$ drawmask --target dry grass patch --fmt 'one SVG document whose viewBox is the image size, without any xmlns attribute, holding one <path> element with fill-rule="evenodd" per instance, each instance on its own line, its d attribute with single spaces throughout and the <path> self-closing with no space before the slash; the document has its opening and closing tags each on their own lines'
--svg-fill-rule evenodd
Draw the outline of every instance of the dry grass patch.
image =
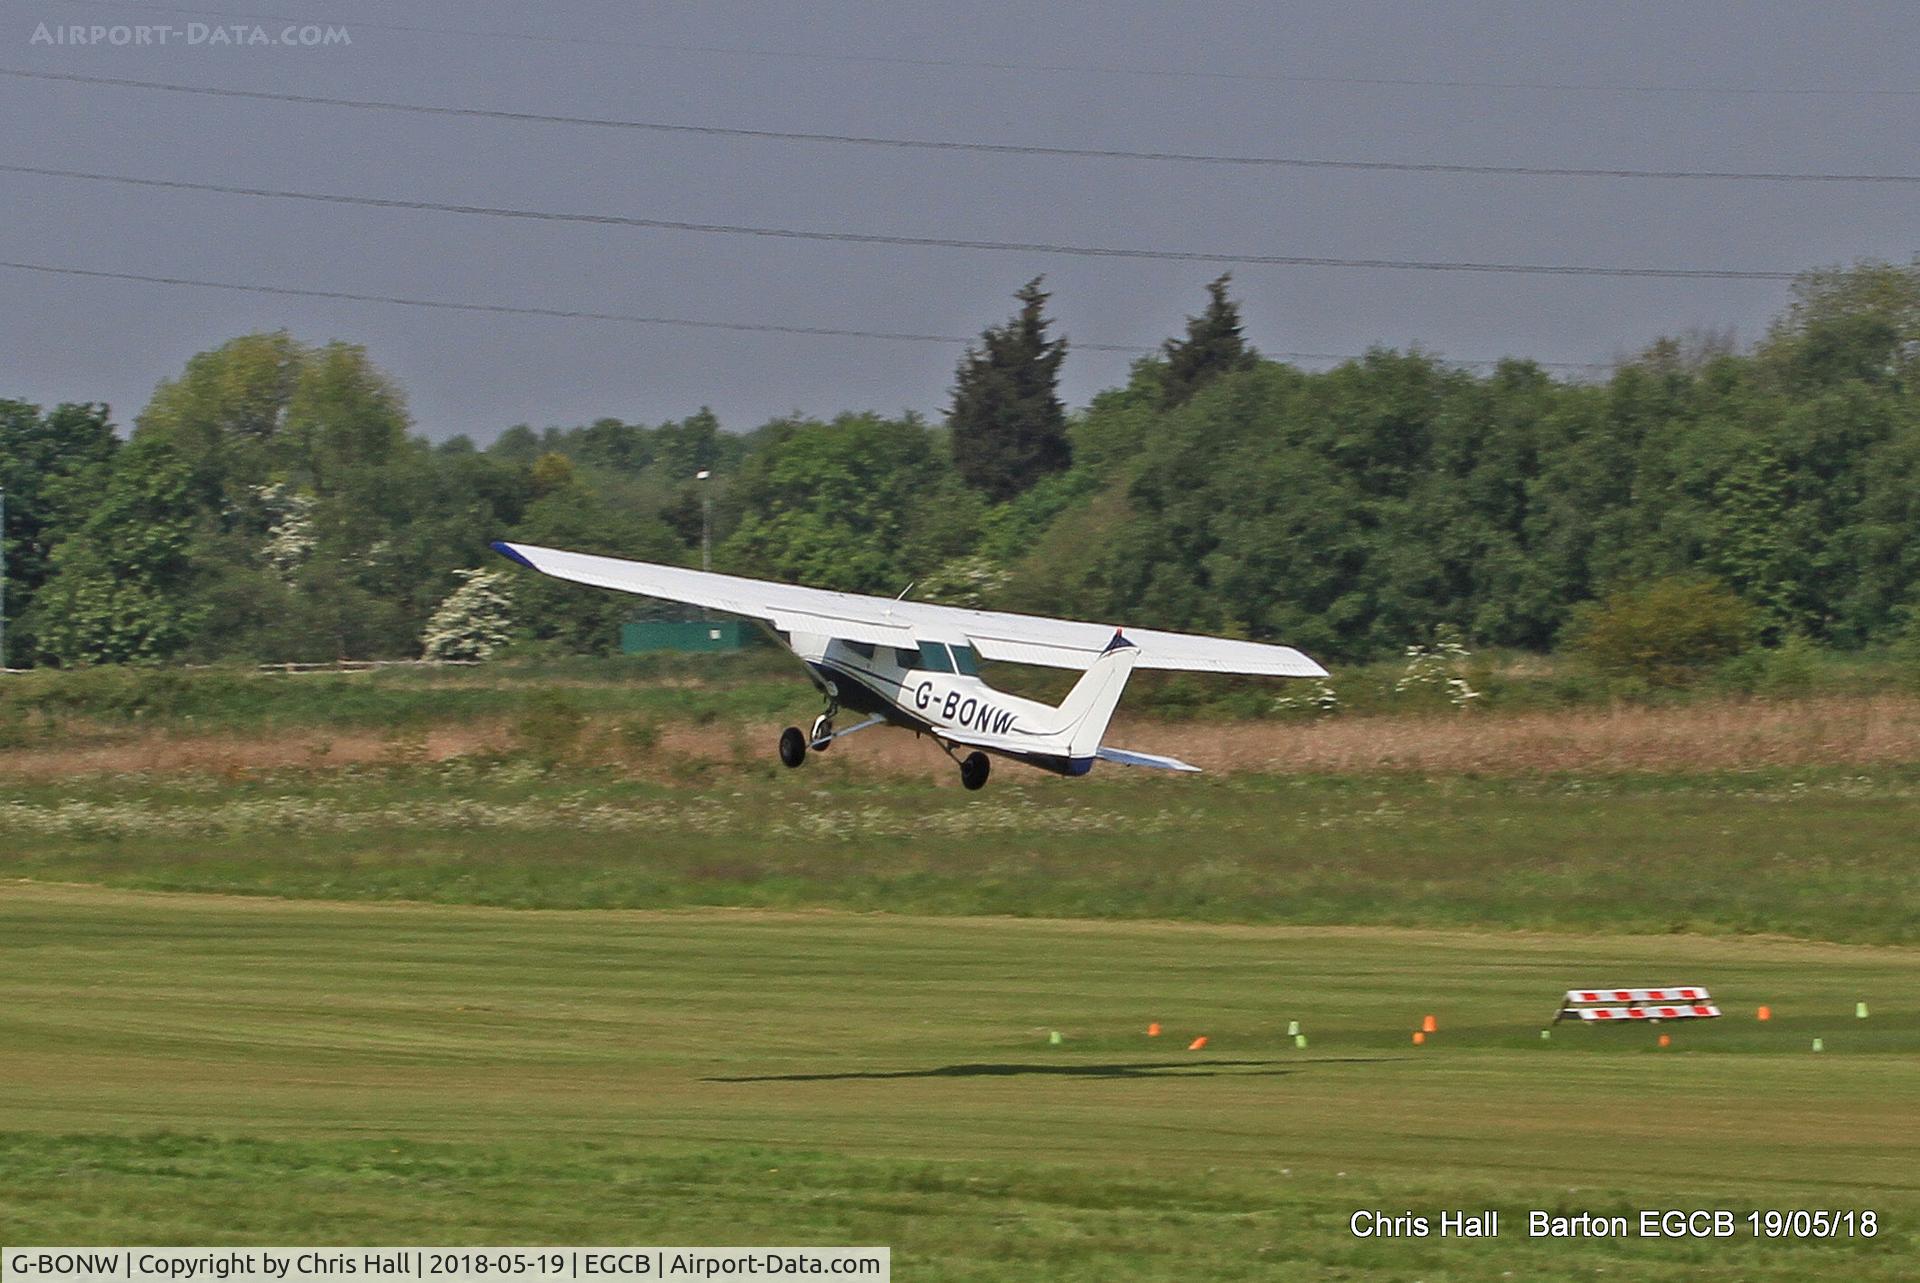
<svg viewBox="0 0 1920 1283">
<path fill-rule="evenodd" d="M 1672 707 L 1629 706 L 1559 711 L 1334 717 L 1315 722 L 1194 723 L 1121 718 L 1108 738 L 1116 745 L 1177 755 L 1212 771 L 1282 774 L 1360 774 L 1384 770 L 1428 773 L 1679 772 L 1769 767 L 1894 765 L 1920 760 L 1920 699 L 1897 695 L 1824 697 L 1791 702 L 1715 701 Z M 947 775 L 953 766 L 931 743 L 902 733 L 876 730 L 841 742 L 831 750 L 833 757 L 902 776 Z M 715 755 L 742 732 L 678 727 L 662 744 L 685 756 Z M 770 724 L 746 731 L 747 744 L 769 752 L 779 729 Z"/>
<path fill-rule="evenodd" d="M 1334 718 L 1312 723 L 1247 723 L 1219 726 L 1130 723 L 1115 730 L 1115 739 L 1179 755 L 1214 770 L 1277 773 L 1341 774 L 1379 771 L 1518 773 L 1553 772 L 1679 772 L 1771 767 L 1892 765 L 1920 760 L 1920 698 L 1882 695 L 1858 697 L 1825 697 L 1792 702 L 1718 701 L 1671 707 L 1616 706 L 1610 708 L 1494 714 L 1475 709 L 1461 715 Z"/>
<path fill-rule="evenodd" d="M 1282 774 L 1361 774 L 1380 771 L 1432 773 L 1677 772 L 1805 766 L 1873 766 L 1920 762 L 1920 697 L 1885 695 L 1819 697 L 1794 701 L 1702 701 L 1674 707 L 1621 706 L 1555 711 L 1335 717 L 1315 722 L 1167 722 L 1123 717 L 1110 736 L 1118 745 L 1180 756 L 1213 771 Z M 440 761 L 520 749 L 514 725 L 503 721 L 468 721 L 402 732 L 295 729 L 252 735 L 86 727 L 40 745 L 0 750 L 0 779 L 43 781 L 102 774 L 239 773 L 275 769 Z M 577 746 L 578 761 L 621 767 L 638 776 L 667 780 L 771 762 L 780 722 L 666 722 L 643 747 L 624 739 L 619 719 L 587 719 Z M 839 772 L 853 769 L 895 778 L 946 780 L 955 768 L 931 741 L 883 727 L 846 739 L 810 761 L 808 771 Z"/>
</svg>

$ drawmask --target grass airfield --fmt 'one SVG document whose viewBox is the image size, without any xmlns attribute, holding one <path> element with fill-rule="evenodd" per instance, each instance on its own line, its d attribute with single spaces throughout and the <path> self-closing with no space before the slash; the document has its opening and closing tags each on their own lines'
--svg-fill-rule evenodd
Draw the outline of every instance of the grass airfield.
<svg viewBox="0 0 1920 1283">
<path fill-rule="evenodd" d="M 1605 936 L 744 910 L 550 911 L 151 892 L 22 881 L 0 884 L 0 1238 L 7 1242 L 856 1242 L 892 1244 L 900 1278 L 932 1279 L 1628 1277 L 1799 1278 L 1822 1268 L 1865 1279 L 1911 1278 L 1920 1264 L 1920 953 L 1910 948 L 1686 935 Z M 1527 1239 L 1524 1210 L 1617 1212 L 1679 1207 L 1875 1209 L 1879 1236 L 1835 1243 Z M 1719 1022 L 1671 1024 L 1667 1051 L 1647 1028 L 1541 1030 L 1564 988 L 1595 983 L 1705 983 L 1730 1015 Z M 1355 1240 L 1351 1212 L 1505 1210 L 1501 1239 Z M 1409 1035 L 1428 1012 L 1441 1028 L 1422 1048 Z M 1302 1051 L 1284 1033 L 1295 1018 L 1310 1037 Z"/>
</svg>

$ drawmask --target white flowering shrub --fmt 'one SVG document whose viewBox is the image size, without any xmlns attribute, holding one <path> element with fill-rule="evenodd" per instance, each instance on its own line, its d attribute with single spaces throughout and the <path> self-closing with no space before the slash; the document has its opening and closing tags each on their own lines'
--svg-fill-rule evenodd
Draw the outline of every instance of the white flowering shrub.
<svg viewBox="0 0 1920 1283">
<path fill-rule="evenodd" d="M 1434 643 L 1430 646 L 1418 644 L 1407 647 L 1405 670 L 1394 686 L 1395 695 L 1438 696 L 1455 708 L 1464 709 L 1480 698 L 1481 693 L 1473 689 L 1464 674 L 1472 657 L 1456 627 L 1444 625 L 1436 630 Z"/>
<path fill-rule="evenodd" d="M 432 660 L 485 660 L 510 639 L 512 624 L 512 598 L 504 571 L 474 569 L 455 571 L 463 583 L 436 608 L 421 639 L 423 657 Z"/>
<path fill-rule="evenodd" d="M 251 487 L 253 496 L 268 516 L 271 522 L 261 551 L 283 578 L 287 578 L 309 558 L 316 543 L 313 519 L 314 497 L 295 490 L 283 481 Z"/>
<path fill-rule="evenodd" d="M 1336 690 L 1328 679 L 1317 679 L 1310 687 L 1301 688 L 1299 683 L 1288 683 L 1297 693 L 1283 694 L 1274 700 L 1273 709 L 1276 713 L 1290 715 L 1331 716 L 1338 713 L 1342 706 Z"/>
<path fill-rule="evenodd" d="M 1009 572 L 990 557 L 982 555 L 971 555 L 947 562 L 923 578 L 915 588 L 914 596 L 927 602 L 973 609 L 989 609 L 1011 578 Z"/>
</svg>

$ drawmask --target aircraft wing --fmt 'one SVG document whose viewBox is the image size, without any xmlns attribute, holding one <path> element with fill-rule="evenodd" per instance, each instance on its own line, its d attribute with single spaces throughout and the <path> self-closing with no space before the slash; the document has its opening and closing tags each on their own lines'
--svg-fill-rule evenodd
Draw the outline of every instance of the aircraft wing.
<svg viewBox="0 0 1920 1283">
<path fill-rule="evenodd" d="M 492 544 L 497 552 L 545 574 L 598 587 L 656 597 L 765 621 L 775 628 L 882 645 L 911 646 L 921 641 L 968 642 L 986 659 L 1083 670 L 1099 657 L 1113 636 L 1115 625 L 967 609 L 811 588 L 503 541 Z M 1298 677 L 1324 677 L 1327 671 L 1306 655 L 1290 647 L 1223 638 L 1126 627 L 1124 635 L 1140 649 L 1137 668 Z"/>
</svg>

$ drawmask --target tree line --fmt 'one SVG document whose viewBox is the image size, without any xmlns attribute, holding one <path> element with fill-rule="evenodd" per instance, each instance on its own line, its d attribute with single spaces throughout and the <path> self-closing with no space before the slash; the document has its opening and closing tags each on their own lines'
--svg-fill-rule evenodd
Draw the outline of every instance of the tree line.
<svg viewBox="0 0 1920 1283">
<path fill-rule="evenodd" d="M 1920 263 L 1810 271 L 1762 339 L 1744 351 L 1718 339 L 1663 339 L 1594 381 L 1563 380 L 1522 359 L 1476 374 L 1419 352 L 1379 350 L 1319 373 L 1262 357 L 1246 342 L 1227 276 L 1214 281 L 1183 331 L 1083 409 L 1069 413 L 1056 389 L 1070 343 L 1054 333 L 1042 280 L 1021 288 L 1013 316 L 983 333 L 961 358 L 944 419 L 852 412 L 726 431 L 709 411 L 653 426 L 606 418 L 575 428 L 511 427 L 483 448 L 466 436 L 433 444 L 412 432 L 403 392 L 358 346 L 255 333 L 196 356 L 160 387 L 123 437 L 104 404 L 0 402 L 8 659 L 19 664 L 408 657 L 432 637 L 458 636 L 458 604 L 481 599 L 507 615 L 487 628 L 510 645 L 587 653 L 611 650 L 623 617 L 678 609 L 548 581 L 497 562 L 486 545 L 500 538 L 697 565 L 708 512 L 715 569 L 836 588 L 995 607 L 1284 641 L 1336 661 L 1378 657 L 1451 629 L 1479 644 L 1545 650 L 1562 641 L 1582 606 L 1613 588 L 1681 576 L 1718 585 L 1743 601 L 1764 638 L 1860 648 L 1920 625 Z"/>
</svg>

